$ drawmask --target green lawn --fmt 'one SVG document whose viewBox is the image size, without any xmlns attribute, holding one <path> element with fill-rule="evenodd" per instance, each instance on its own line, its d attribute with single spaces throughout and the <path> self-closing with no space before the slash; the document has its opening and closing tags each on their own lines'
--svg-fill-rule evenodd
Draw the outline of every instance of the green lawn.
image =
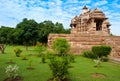
<svg viewBox="0 0 120 81">
<path fill-rule="evenodd" d="M 7 46 L 6 51 L 5 49 L 6 54 L 0 54 L 0 81 L 2 81 L 7 77 L 5 73 L 5 68 L 10 64 L 6 64 L 6 62 L 9 62 L 11 58 L 13 61 L 14 62 L 19 66 L 19 75 L 23 77 L 24 79 L 24 81 L 47 81 L 50 77 L 51 79 L 52 75 L 50 69 L 48 65 L 49 60 L 47 60 L 47 63 L 39 63 L 41 62 L 41 58 L 36 56 L 29 56 L 29 54 L 33 54 L 34 55 L 38 53 L 32 50 L 34 50 L 34 47 L 29 47 L 29 50 L 31 51 L 25 51 L 25 47 L 21 46 Z M 96 64 L 93 61 L 93 60 L 85 58 L 80 56 L 76 56 L 75 63 L 71 63 L 72 68 L 69 68 L 69 77 L 71 80 L 72 81 L 120 81 L 120 65 L 118 64 L 113 63 L 109 62 L 102 62 L 101 66 L 102 66 L 101 68 L 97 69 L 93 67 Z M 27 56 L 28 60 L 22 60 L 22 57 L 16 57 L 13 50 L 15 49 L 13 48 L 15 48 L 18 47 L 23 50 L 22 54 L 21 54 L 22 56 L 25 55 Z M 105 75 L 107 77 L 103 78 L 94 78 L 90 75 L 92 75 L 92 73 L 97 73 L 95 72 L 100 73 L 101 73 Z M 32 61 L 32 67 L 34 67 L 34 70 L 27 70 L 26 68 L 28 67 L 29 63 L 29 61 Z"/>
</svg>

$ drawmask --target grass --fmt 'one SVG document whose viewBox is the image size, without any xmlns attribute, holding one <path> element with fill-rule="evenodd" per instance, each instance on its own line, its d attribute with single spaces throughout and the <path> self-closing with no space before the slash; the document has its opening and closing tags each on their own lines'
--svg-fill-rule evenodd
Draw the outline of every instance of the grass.
<svg viewBox="0 0 120 81">
<path fill-rule="evenodd" d="M 19 75 L 23 77 L 24 79 L 24 81 L 47 81 L 50 77 L 51 79 L 52 75 L 49 67 L 48 64 L 49 61 L 47 59 L 47 63 L 41 63 L 41 58 L 36 56 L 37 52 L 34 51 L 34 47 L 29 47 L 29 50 L 31 51 L 25 51 L 25 47 L 21 46 L 7 46 L 6 51 L 5 49 L 6 54 L 0 54 L 0 81 L 2 81 L 7 77 L 5 73 L 5 68 L 10 64 L 6 64 L 6 62 L 8 62 L 12 59 L 13 62 L 19 66 Z M 113 63 L 109 62 L 102 62 L 101 66 L 102 66 L 101 68 L 97 69 L 93 67 L 96 64 L 93 61 L 93 60 L 85 58 L 80 56 L 76 56 L 75 63 L 71 63 L 71 65 L 69 65 L 74 67 L 70 68 L 69 69 L 69 77 L 71 80 L 72 81 L 120 81 L 120 65 L 118 64 Z M 23 50 L 22 54 L 21 53 L 21 57 L 16 57 L 13 50 L 15 49 L 13 48 L 15 48 L 17 47 Z M 107 77 L 103 78 L 94 78 L 90 75 L 92 75 L 92 73 L 97 73 L 95 72 L 103 74 Z M 33 68 L 35 68 L 32 70 L 28 70 L 25 68 L 29 67 L 29 62 L 32 61 L 32 63 L 31 63 Z M 25 55 L 26 56 L 28 60 L 22 60 L 22 55 Z M 29 54 L 31 54 L 34 56 L 29 56 Z"/>
</svg>

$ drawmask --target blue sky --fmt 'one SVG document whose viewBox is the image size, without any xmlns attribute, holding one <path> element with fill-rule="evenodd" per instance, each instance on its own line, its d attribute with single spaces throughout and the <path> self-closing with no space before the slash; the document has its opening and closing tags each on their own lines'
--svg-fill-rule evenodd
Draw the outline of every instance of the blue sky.
<svg viewBox="0 0 120 81">
<path fill-rule="evenodd" d="M 95 9 L 96 7 L 103 11 L 107 17 L 108 17 L 111 24 L 112 24 L 110 28 L 111 28 L 111 30 L 112 34 L 120 36 L 120 0 L 0 0 L 0 26 L 5 26 L 14 27 L 18 24 L 17 23 L 21 22 L 23 18 L 33 19 L 39 23 L 45 20 L 50 20 L 54 22 L 54 23 L 57 22 L 63 23 L 64 27 L 65 28 L 69 28 L 69 25 L 72 18 L 76 15 L 80 15 L 82 9 L 85 4 L 89 9 Z"/>
</svg>

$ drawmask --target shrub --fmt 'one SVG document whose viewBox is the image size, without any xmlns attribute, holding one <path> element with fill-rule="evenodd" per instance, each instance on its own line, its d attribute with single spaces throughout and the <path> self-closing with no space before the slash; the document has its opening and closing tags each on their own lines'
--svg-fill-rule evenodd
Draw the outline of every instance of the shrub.
<svg viewBox="0 0 120 81">
<path fill-rule="evenodd" d="M 62 55 L 67 54 L 70 49 L 70 46 L 66 39 L 62 38 L 56 38 L 53 42 L 52 47 L 57 53 L 57 54 L 61 56 Z"/>
<path fill-rule="evenodd" d="M 53 59 L 50 59 L 50 63 L 49 66 L 52 71 L 53 77 L 53 81 L 63 81 L 66 77 L 67 79 L 68 69 L 68 62 L 65 58 L 61 57 L 60 59 L 60 57 L 58 58 L 54 57 Z"/>
<path fill-rule="evenodd" d="M 30 59 L 28 65 L 27 69 L 29 70 L 33 70 L 34 68 L 32 63 L 34 62 L 31 60 Z"/>
<path fill-rule="evenodd" d="M 46 63 L 45 60 L 46 60 L 45 56 L 41 56 L 43 57 L 41 59 L 42 63 Z"/>
<path fill-rule="evenodd" d="M 23 55 L 22 58 L 22 60 L 27 60 L 27 59 L 26 55 Z"/>
<path fill-rule="evenodd" d="M 82 52 L 84 57 L 95 59 L 96 57 L 96 55 L 91 51 L 86 51 L 88 50 Z"/>
<path fill-rule="evenodd" d="M 18 68 L 20 68 L 16 65 L 12 66 L 13 65 L 10 65 L 6 67 L 6 71 L 5 71 L 8 77 L 13 80 L 15 77 L 16 79 L 16 77 L 18 74 Z"/>
<path fill-rule="evenodd" d="M 75 55 L 71 54 L 69 54 L 68 57 L 69 62 L 73 62 L 71 63 L 75 62 Z"/>
<path fill-rule="evenodd" d="M 108 56 L 110 53 L 112 49 L 110 46 L 107 46 L 103 45 L 101 46 L 93 46 L 92 48 L 92 52 L 96 55 L 98 55 L 96 56 L 101 58 L 103 56 Z"/>
<path fill-rule="evenodd" d="M 15 48 L 14 51 L 17 57 L 20 57 L 20 55 L 22 52 L 22 50 L 18 48 Z"/>
<path fill-rule="evenodd" d="M 51 58 L 55 55 L 54 51 L 50 50 L 46 50 L 45 55 L 46 58 L 49 59 Z"/>
<path fill-rule="evenodd" d="M 36 56 L 40 57 L 45 54 L 43 53 L 46 51 L 46 47 L 42 44 L 43 43 L 37 42 L 35 47 L 35 51 L 39 54 Z"/>
</svg>

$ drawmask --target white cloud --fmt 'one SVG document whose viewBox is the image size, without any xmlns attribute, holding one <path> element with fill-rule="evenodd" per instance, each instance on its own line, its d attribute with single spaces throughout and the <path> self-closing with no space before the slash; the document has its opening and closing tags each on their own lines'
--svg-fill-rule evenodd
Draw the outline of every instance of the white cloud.
<svg viewBox="0 0 120 81">
<path fill-rule="evenodd" d="M 90 4 L 91 2 L 91 0 L 84 0 L 79 2 L 81 3 L 79 4 L 87 5 L 85 4 Z"/>
<path fill-rule="evenodd" d="M 1 25 L 15 27 L 17 23 L 19 23 L 24 18 L 33 19 L 37 21 L 38 23 L 45 20 L 52 20 L 55 24 L 55 22 L 59 22 L 63 23 L 63 24 L 65 28 L 69 28 L 69 25 L 71 20 L 75 15 L 79 15 L 80 14 L 82 9 L 84 5 L 87 5 L 88 8 L 92 8 L 99 7 L 106 15 L 110 20 L 112 25 L 111 27 L 111 31 L 115 33 L 120 35 L 117 31 L 120 30 L 119 27 L 120 17 L 120 13 L 119 8 L 120 8 L 117 0 L 112 2 L 115 2 L 109 5 L 107 0 L 103 0 L 96 2 L 95 2 L 91 0 L 65 0 L 67 1 L 59 0 L 50 0 L 46 1 L 42 0 L 0 0 L 0 27 Z M 110 6 L 113 5 L 115 6 Z M 117 22 L 119 23 L 114 23 Z"/>
<path fill-rule="evenodd" d="M 99 1 L 95 3 L 94 4 L 95 7 L 101 6 L 106 4 L 109 3 L 105 0 L 100 0 L 102 1 Z"/>
</svg>

